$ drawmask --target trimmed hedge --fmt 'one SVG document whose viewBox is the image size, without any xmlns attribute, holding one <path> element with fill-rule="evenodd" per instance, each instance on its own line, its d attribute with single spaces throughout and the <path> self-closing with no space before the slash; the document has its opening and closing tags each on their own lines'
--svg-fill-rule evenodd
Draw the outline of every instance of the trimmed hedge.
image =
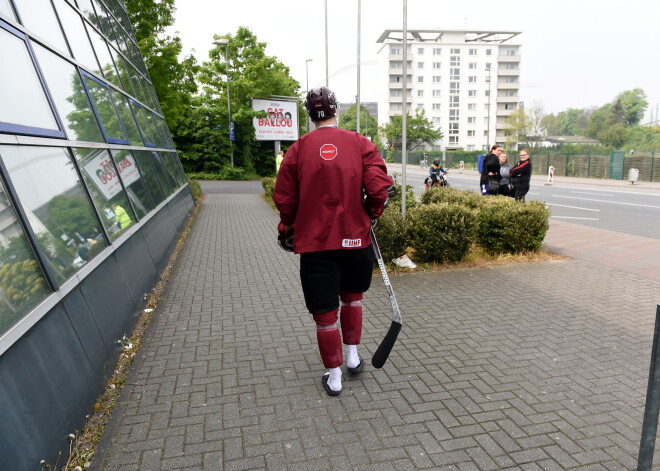
<svg viewBox="0 0 660 471">
<path fill-rule="evenodd" d="M 374 229 L 383 258 L 386 263 L 405 254 L 408 243 L 406 237 L 406 228 L 405 223 L 399 208 L 391 206 L 387 207 L 379 219 Z"/>
<path fill-rule="evenodd" d="M 513 201 L 505 197 L 490 198 L 486 197 L 489 201 L 481 207 L 478 217 L 477 242 L 483 249 L 492 254 L 503 253 L 517 253 L 527 251 L 538 251 L 541 247 L 549 226 L 548 220 L 550 216 L 550 211 L 543 202 L 533 201 L 525 203 Z"/>
<path fill-rule="evenodd" d="M 422 194 L 421 199 L 421 204 L 448 203 L 453 203 L 465 206 L 471 209 L 475 209 L 478 208 L 484 199 L 482 195 L 469 191 L 461 190 L 450 187 L 435 187 L 437 188 L 432 188 Z"/>
<path fill-rule="evenodd" d="M 272 200 L 273 196 L 274 187 L 276 182 L 276 178 L 272 177 L 264 177 L 261 181 L 266 197 Z"/>
<path fill-rule="evenodd" d="M 415 252 L 414 257 L 414 262 L 429 262 L 450 263 L 462 261 L 467 255 L 474 241 L 474 237 L 477 224 L 477 217 L 475 211 L 459 204 L 442 203 L 419 205 L 407 213 L 406 224 L 408 238 Z"/>
</svg>

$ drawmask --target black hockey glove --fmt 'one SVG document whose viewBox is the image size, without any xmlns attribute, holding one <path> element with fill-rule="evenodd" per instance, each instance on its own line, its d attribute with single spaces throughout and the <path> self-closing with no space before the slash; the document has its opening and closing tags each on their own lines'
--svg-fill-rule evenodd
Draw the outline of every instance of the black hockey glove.
<svg viewBox="0 0 660 471">
<path fill-rule="evenodd" d="M 284 226 L 282 222 L 280 222 L 277 229 L 278 233 L 278 245 L 284 250 L 288 252 L 293 252 L 294 248 L 293 249 L 294 239 L 294 230 L 292 226 L 288 231 L 284 231 Z"/>
</svg>

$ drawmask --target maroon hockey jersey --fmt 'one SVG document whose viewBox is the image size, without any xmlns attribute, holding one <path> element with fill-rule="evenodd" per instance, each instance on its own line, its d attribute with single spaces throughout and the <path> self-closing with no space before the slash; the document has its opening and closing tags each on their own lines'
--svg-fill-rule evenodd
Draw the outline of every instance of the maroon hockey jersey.
<svg viewBox="0 0 660 471">
<path fill-rule="evenodd" d="M 368 139 L 357 133 L 332 127 L 322 127 L 298 139 L 288 150 L 279 171 L 273 197 L 280 214 L 281 221 L 286 225 L 295 227 L 294 252 L 299 253 L 340 249 L 364 248 L 371 244 L 370 231 L 370 219 L 363 206 L 363 187 L 366 191 L 368 207 L 379 216 L 387 197 L 387 191 L 392 182 L 387 173 L 385 164 L 376 146 Z"/>
</svg>

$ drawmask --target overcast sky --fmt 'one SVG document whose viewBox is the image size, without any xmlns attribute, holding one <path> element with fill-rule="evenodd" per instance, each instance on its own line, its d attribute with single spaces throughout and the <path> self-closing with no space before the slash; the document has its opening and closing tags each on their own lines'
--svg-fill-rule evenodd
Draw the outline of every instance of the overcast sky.
<svg viewBox="0 0 660 471">
<path fill-rule="evenodd" d="M 521 45 L 521 100 L 528 104 L 539 101 L 546 113 L 555 113 L 571 108 L 597 107 L 612 101 L 622 91 L 642 87 L 650 104 L 644 120 L 657 119 L 660 108 L 660 0 L 559 0 L 547 1 L 497 0 L 407 0 L 407 29 L 477 29 L 522 31 L 515 41 Z M 277 58 L 290 68 L 293 77 L 306 88 L 306 59 L 314 59 L 309 64 L 309 87 L 323 85 L 325 80 L 325 29 L 324 0 L 245 0 L 241 1 L 197 0 L 176 0 L 176 22 L 170 33 L 177 31 L 182 40 L 185 54 L 194 54 L 200 62 L 207 60 L 214 34 L 235 34 L 239 26 L 248 27 L 260 41 L 267 43 L 266 53 Z M 328 56 L 329 84 L 342 102 L 354 102 L 357 91 L 357 0 L 328 0 Z M 361 0 L 361 101 L 377 101 L 376 54 L 382 44 L 375 43 L 384 30 L 403 28 L 403 0 Z"/>
</svg>

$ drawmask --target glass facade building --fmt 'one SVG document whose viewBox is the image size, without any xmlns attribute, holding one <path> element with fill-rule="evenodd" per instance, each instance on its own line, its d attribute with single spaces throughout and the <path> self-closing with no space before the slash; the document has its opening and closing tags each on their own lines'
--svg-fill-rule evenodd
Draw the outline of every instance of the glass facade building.
<svg viewBox="0 0 660 471">
<path fill-rule="evenodd" d="M 17 440 L 3 440 L 0 450 L 4 463 L 14 469 L 36 469 L 40 460 L 55 456 L 71 429 L 61 430 L 62 426 L 79 426 L 101 386 L 106 366 L 117 352 L 116 339 L 131 328 L 147 292 L 153 287 L 194 205 L 186 179 L 123 3 L 118 0 L 0 0 L 0 217 L 0 425 L 0 436 L 13 432 Z M 60 405 L 59 425 L 45 432 L 30 430 L 40 409 L 30 401 Z M 60 402 L 55 396 L 67 390 L 61 381 L 86 382 L 76 387 L 73 396 Z M 34 389 L 39 375 L 52 386 Z M 68 347 L 58 344 L 70 340 L 74 343 Z"/>
</svg>

